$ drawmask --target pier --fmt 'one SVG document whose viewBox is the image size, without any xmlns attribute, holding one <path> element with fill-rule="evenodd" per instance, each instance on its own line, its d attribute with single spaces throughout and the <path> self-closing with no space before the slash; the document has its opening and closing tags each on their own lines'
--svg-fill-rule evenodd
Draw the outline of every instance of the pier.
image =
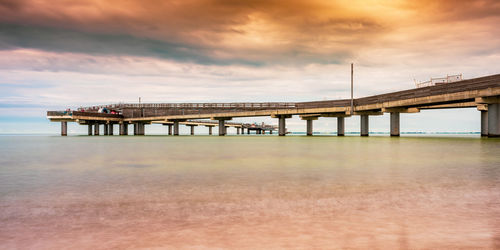
<svg viewBox="0 0 500 250">
<path fill-rule="evenodd" d="M 67 135 L 67 122 L 76 122 L 81 125 L 88 125 L 88 135 L 99 135 L 99 126 L 104 126 L 104 135 L 113 134 L 113 125 L 118 124 L 120 136 L 128 134 L 128 125 L 133 125 L 135 135 L 144 135 L 144 125 L 158 123 L 168 126 L 168 135 L 179 135 L 179 125 L 190 126 L 191 135 L 194 135 L 194 126 L 207 126 L 211 136 L 213 127 L 218 127 L 218 136 L 226 136 L 226 127 L 233 127 L 237 128 L 237 134 L 254 131 L 258 134 L 272 133 L 276 128 L 280 136 L 286 135 L 286 119 L 296 115 L 306 122 L 307 136 L 313 136 L 313 122 L 320 117 L 329 117 L 337 119 L 337 135 L 342 137 L 345 133 L 345 119 L 354 116 L 360 116 L 360 136 L 369 136 L 369 117 L 390 113 L 390 120 L 388 124 L 391 136 L 400 136 L 400 113 L 418 113 L 422 110 L 434 109 L 468 108 L 473 107 L 478 110 L 478 118 L 481 122 L 481 136 L 500 137 L 500 74 L 483 77 L 383 94 L 353 99 L 301 102 L 232 103 L 159 103 L 137 104 L 115 104 L 87 107 L 80 111 L 47 111 L 47 118 L 51 121 L 61 123 L 61 135 Z M 261 117 L 267 116 L 278 119 L 278 126 L 242 124 L 227 122 L 234 118 L 251 117 Z M 97 113 L 100 108 L 117 111 L 117 114 Z"/>
</svg>

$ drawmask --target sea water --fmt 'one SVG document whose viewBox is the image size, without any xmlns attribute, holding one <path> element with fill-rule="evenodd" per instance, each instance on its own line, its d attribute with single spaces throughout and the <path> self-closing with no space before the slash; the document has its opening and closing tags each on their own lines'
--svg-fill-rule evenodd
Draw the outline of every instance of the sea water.
<svg viewBox="0 0 500 250">
<path fill-rule="evenodd" d="M 178 248 L 211 248 L 264 249 L 276 248 L 323 249 L 339 248 L 384 249 L 390 248 L 411 249 L 500 248 L 500 140 L 471 137 L 428 137 L 422 136 L 394 138 L 383 136 L 365 138 L 356 136 L 289 136 L 265 136 L 93 136 L 0 136 L 0 248 L 43 249 Z"/>
</svg>

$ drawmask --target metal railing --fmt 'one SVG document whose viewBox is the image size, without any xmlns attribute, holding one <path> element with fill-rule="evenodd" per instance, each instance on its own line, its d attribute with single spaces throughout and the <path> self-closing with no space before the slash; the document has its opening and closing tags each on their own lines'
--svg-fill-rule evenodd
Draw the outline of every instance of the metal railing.
<svg viewBox="0 0 500 250">
<path fill-rule="evenodd" d="M 296 107 L 296 103 L 286 102 L 263 102 L 261 103 L 140 103 L 126 103 L 114 104 L 95 106 L 85 107 L 80 109 L 89 110 L 97 110 L 101 108 L 117 109 L 130 108 L 194 108 L 198 109 L 203 108 L 214 109 L 225 108 L 229 109 L 234 108 L 240 108 L 244 109 L 246 108 L 253 109 L 251 108 L 265 109 L 287 109 Z"/>
<path fill-rule="evenodd" d="M 415 84 L 417 88 L 433 86 L 441 84 L 451 83 L 453 82 L 462 81 L 463 79 L 462 74 L 457 74 L 459 75 L 448 75 L 445 77 L 434 78 L 430 78 L 430 80 L 425 82 L 421 82 L 419 83 L 415 82 Z"/>
<path fill-rule="evenodd" d="M 47 116 L 70 116 L 72 115 L 72 111 L 47 111 Z"/>
<path fill-rule="evenodd" d="M 112 114 L 104 113 L 92 112 L 72 111 L 47 111 L 47 116 L 78 116 L 97 117 L 116 118 L 123 118 L 123 116 L 118 114 Z"/>
</svg>

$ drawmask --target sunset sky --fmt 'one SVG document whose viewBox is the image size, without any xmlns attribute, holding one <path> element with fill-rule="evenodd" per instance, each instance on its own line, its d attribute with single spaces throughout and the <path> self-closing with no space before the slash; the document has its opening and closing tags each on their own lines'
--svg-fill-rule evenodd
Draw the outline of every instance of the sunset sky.
<svg viewBox="0 0 500 250">
<path fill-rule="evenodd" d="M 89 0 L 0 0 L 0 133 L 43 132 L 58 131 L 45 120 L 45 111 L 119 102 L 137 102 L 139 96 L 146 102 L 228 102 L 301 101 L 349 98 L 349 63 L 355 63 L 355 98 L 414 87 L 414 80 L 425 81 L 430 78 L 462 73 L 465 79 L 500 73 L 500 0 L 471 1 L 459 0 L 434 1 L 376 0 L 359 1 L 269 0 L 240 1 L 218 0 L 109 0 L 105 1 Z M 437 120 L 439 130 L 479 131 L 479 114 L 473 109 L 440 112 L 429 111 L 402 117 L 402 131 L 430 130 L 436 126 L 428 120 Z M 388 130 L 388 117 L 374 117 L 373 130 Z M 334 127 L 334 119 L 318 121 L 316 128 L 326 131 Z M 296 119 L 288 124 L 297 131 L 304 130 L 304 123 Z M 353 117 L 345 129 L 355 131 L 358 126 Z M 269 118 L 244 119 L 277 123 Z M 31 123 L 42 124 L 37 128 L 29 127 Z M 423 125 L 412 124 L 423 120 Z"/>
</svg>

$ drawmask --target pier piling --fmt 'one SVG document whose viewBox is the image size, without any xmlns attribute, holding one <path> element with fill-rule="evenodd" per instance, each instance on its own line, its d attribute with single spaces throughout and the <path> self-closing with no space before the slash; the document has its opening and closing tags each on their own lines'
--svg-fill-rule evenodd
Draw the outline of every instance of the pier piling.
<svg viewBox="0 0 500 250">
<path fill-rule="evenodd" d="M 61 124 L 61 136 L 67 136 L 67 121 L 62 121 Z"/>
<path fill-rule="evenodd" d="M 174 121 L 173 127 L 174 131 L 174 136 L 179 136 L 179 121 Z"/>
<path fill-rule="evenodd" d="M 345 134 L 345 122 L 344 117 L 339 117 L 341 116 L 337 117 L 337 136 L 344 136 Z"/>
<path fill-rule="evenodd" d="M 285 130 L 286 123 L 285 118 L 284 116 L 280 116 L 279 119 L 279 136 L 285 136 L 286 134 L 286 128 Z"/>
<path fill-rule="evenodd" d="M 367 115 L 361 115 L 360 128 L 360 135 L 363 136 L 369 136 L 369 116 Z"/>
<path fill-rule="evenodd" d="M 100 124 L 99 123 L 95 123 L 94 128 L 94 135 L 99 135 L 99 130 L 100 130 L 99 126 Z"/>
<path fill-rule="evenodd" d="M 139 135 L 145 135 L 145 123 L 139 123 L 139 128 L 140 130 L 139 133 L 140 131 Z"/>
<path fill-rule="evenodd" d="M 277 116 L 273 116 L 279 118 L 279 136 L 285 136 L 286 134 L 286 123 L 285 119 L 287 118 L 291 118 L 291 115 L 281 115 Z"/>
<path fill-rule="evenodd" d="M 119 124 L 119 135 L 126 135 L 126 128 L 127 124 L 122 122 L 122 123 Z"/>
<path fill-rule="evenodd" d="M 400 113 L 398 112 L 391 112 L 390 115 L 390 136 L 400 136 Z"/>
<path fill-rule="evenodd" d="M 491 103 L 493 104 L 488 104 L 488 137 L 500 137 L 500 103 Z"/>
<path fill-rule="evenodd" d="M 113 123 L 109 123 L 108 126 L 108 135 L 113 135 L 114 134 L 113 127 Z"/>
<path fill-rule="evenodd" d="M 134 123 L 134 135 L 145 135 L 145 124 L 143 123 Z"/>
<path fill-rule="evenodd" d="M 306 124 L 307 136 L 312 136 L 313 134 L 313 121 L 312 119 L 308 119 L 307 121 L 306 119 Z"/>
<path fill-rule="evenodd" d="M 480 110 L 481 116 L 481 136 L 486 137 L 484 136 L 488 136 L 488 111 L 484 110 L 482 110 L 481 112 Z"/>
<path fill-rule="evenodd" d="M 227 134 L 226 133 L 225 120 L 221 119 L 219 121 L 219 136 L 223 136 Z"/>
<path fill-rule="evenodd" d="M 196 126 L 190 125 L 190 135 L 194 135 L 194 127 Z"/>
</svg>

